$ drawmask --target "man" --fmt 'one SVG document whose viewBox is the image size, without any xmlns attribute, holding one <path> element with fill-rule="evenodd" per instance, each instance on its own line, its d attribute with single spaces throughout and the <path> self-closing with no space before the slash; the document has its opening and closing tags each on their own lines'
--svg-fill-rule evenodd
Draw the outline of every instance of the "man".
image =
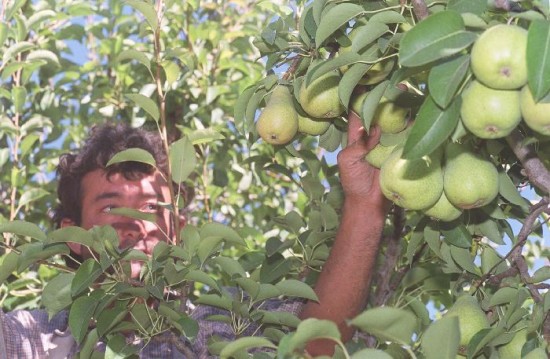
<svg viewBox="0 0 550 359">
<path fill-rule="evenodd" d="M 59 227 L 80 226 L 86 229 L 101 225 L 111 225 L 118 233 L 121 248 L 133 247 L 150 256 L 155 245 L 160 241 L 167 241 L 174 237 L 174 224 L 168 211 L 158 203 L 170 203 L 170 185 L 163 176 L 168 160 L 159 139 L 155 134 L 121 125 L 96 127 L 79 153 L 61 156 L 58 170 L 58 195 L 60 204 L 53 218 Z M 265 309 L 291 312 L 303 318 L 313 317 L 332 320 L 337 323 L 346 342 L 354 332 L 345 322 L 363 311 L 368 292 L 368 285 L 378 249 L 388 204 L 378 188 L 378 171 L 364 161 L 365 154 L 378 142 L 378 130 L 373 130 L 368 138 L 358 117 L 352 112 L 349 117 L 348 145 L 338 156 L 341 180 L 345 195 L 342 220 L 333 248 L 315 287 L 320 302 L 309 302 L 304 305 L 298 301 L 271 301 Z M 67 329 L 67 312 L 61 312 L 49 322 L 45 311 L 28 311 L 18 311 L 0 315 L 0 358 L 41 358 L 45 357 L 58 358 L 72 357 L 79 350 Z M 227 324 L 208 321 L 204 318 L 221 311 L 207 306 L 198 306 L 191 316 L 199 322 L 200 331 L 194 343 L 183 342 L 177 345 L 169 341 L 152 341 L 139 353 L 144 358 L 209 357 L 206 342 L 213 334 L 230 341 L 235 337 Z M 114 154 L 126 149 L 138 147 L 151 153 L 157 164 L 157 169 L 142 163 L 126 162 L 107 167 L 107 163 Z M 155 215 L 157 220 L 153 223 L 111 213 L 114 208 L 130 208 Z M 311 355 L 332 354 L 335 345 L 329 341 L 316 341 L 307 348 Z M 70 246 L 73 253 L 83 259 L 92 255 L 86 247 L 72 242 Z M 137 277 L 141 268 L 141 262 L 131 262 L 132 277 Z"/>
</svg>

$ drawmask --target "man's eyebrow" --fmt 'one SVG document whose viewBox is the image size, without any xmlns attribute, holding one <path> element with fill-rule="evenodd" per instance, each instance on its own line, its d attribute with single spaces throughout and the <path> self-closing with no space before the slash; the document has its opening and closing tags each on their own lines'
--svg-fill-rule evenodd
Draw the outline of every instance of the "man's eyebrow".
<svg viewBox="0 0 550 359">
<path fill-rule="evenodd" d="M 112 191 L 114 192 L 105 192 L 101 193 L 94 198 L 95 201 L 98 201 L 106 199 L 111 199 L 116 198 L 121 196 L 120 193 L 116 192 Z"/>
</svg>

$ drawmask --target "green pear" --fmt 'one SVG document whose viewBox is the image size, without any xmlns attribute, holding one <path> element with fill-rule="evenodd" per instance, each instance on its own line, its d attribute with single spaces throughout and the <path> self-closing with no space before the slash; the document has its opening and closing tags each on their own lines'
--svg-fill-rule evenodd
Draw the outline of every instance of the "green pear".
<svg viewBox="0 0 550 359">
<path fill-rule="evenodd" d="M 398 145 L 385 146 L 381 144 L 377 144 L 371 151 L 369 151 L 365 157 L 365 160 L 374 167 L 381 168 L 382 165 L 387 159 L 396 147 Z"/>
<path fill-rule="evenodd" d="M 341 78 L 338 71 L 330 71 L 313 80 L 307 87 L 305 79 L 302 83 L 299 93 L 299 101 L 301 106 L 308 115 L 315 118 L 334 118 L 339 116 L 346 110 L 340 101 L 338 94 L 338 86 Z"/>
<path fill-rule="evenodd" d="M 274 89 L 265 107 L 261 113 L 256 124 L 257 131 L 264 141 L 271 144 L 282 145 L 290 142 L 298 130 L 298 114 L 294 107 L 293 98 L 288 87 L 281 85 L 277 85 Z"/>
<path fill-rule="evenodd" d="M 497 196 L 499 188 L 499 179 L 498 172 L 494 164 L 488 160 L 476 154 L 467 147 L 456 143 L 451 143 L 447 145 L 445 152 L 446 160 L 444 175 L 444 191 L 449 201 L 455 206 L 462 209 L 468 209 L 475 208 L 487 205 Z"/>
<path fill-rule="evenodd" d="M 460 112 L 463 125 L 478 138 L 489 139 L 501 138 L 507 136 L 521 122 L 520 99 L 520 91 L 516 90 L 498 90 L 487 87 L 477 81 L 473 81 L 462 94 L 462 102 Z"/>
<path fill-rule="evenodd" d="M 516 332 L 514 336 L 511 341 L 503 345 L 498 348 L 498 352 L 501 359 L 506 359 L 521 358 L 521 353 L 523 345 L 527 342 L 527 329 L 523 328 Z"/>
<path fill-rule="evenodd" d="M 303 116 L 299 114 L 298 117 L 298 132 L 308 135 L 316 136 L 325 133 L 328 129 L 332 121 L 325 119 L 317 119 Z"/>
<path fill-rule="evenodd" d="M 376 109 L 373 119 L 373 125 L 378 125 L 382 133 L 390 133 L 394 134 L 403 131 L 407 126 L 408 120 L 407 115 L 409 111 L 408 109 L 397 105 L 393 102 L 386 98 L 382 97 Z M 364 101 L 368 94 L 368 91 L 353 98 L 350 107 L 353 111 L 360 115 Z"/>
<path fill-rule="evenodd" d="M 535 349 L 526 354 L 523 358 L 524 359 L 548 359 L 549 356 L 543 348 L 535 348 Z"/>
<path fill-rule="evenodd" d="M 437 154 L 431 154 L 421 159 L 411 160 L 401 158 L 403 150 L 402 146 L 394 150 L 383 164 L 382 164 L 379 177 L 381 190 L 385 196 L 399 206 L 407 209 L 416 210 L 422 210 L 432 206 L 437 202 L 443 191 L 443 176 L 440 161 L 440 156 Z"/>
<path fill-rule="evenodd" d="M 434 205 L 429 208 L 424 210 L 423 213 L 428 216 L 434 219 L 446 222 L 452 221 L 461 216 L 462 210 L 454 206 L 447 198 L 444 191 L 438 201 Z"/>
<path fill-rule="evenodd" d="M 520 100 L 521 111 L 524 121 L 533 131 L 546 136 L 550 136 L 550 95 L 546 95 L 542 100 L 536 103 L 528 86 L 526 84 L 521 91 Z"/>
<path fill-rule="evenodd" d="M 481 330 L 489 327 L 489 322 L 484 312 L 480 307 L 476 298 L 470 295 L 464 294 L 457 298 L 456 302 L 453 305 L 444 316 L 453 316 L 458 318 L 460 335 L 460 344 L 462 347 L 466 347 L 474 335 Z"/>
<path fill-rule="evenodd" d="M 482 82 L 487 86 L 497 89 L 516 89 L 522 87 L 527 81 L 527 30 L 515 25 L 498 24 L 489 28 L 482 33 L 475 42 L 471 51 L 471 58 L 470 63 L 472 71 L 477 79 Z"/>
</svg>

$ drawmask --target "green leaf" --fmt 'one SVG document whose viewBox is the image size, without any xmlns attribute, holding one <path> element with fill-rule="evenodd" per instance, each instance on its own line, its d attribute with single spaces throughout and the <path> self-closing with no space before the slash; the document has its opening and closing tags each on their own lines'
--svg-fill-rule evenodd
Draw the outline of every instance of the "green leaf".
<svg viewBox="0 0 550 359">
<path fill-rule="evenodd" d="M 229 243 L 236 245 L 241 245 L 246 246 L 246 243 L 237 232 L 233 229 L 225 225 L 218 223 L 212 222 L 210 223 L 206 223 L 200 230 L 200 234 L 201 240 L 212 237 L 215 238 L 223 239 Z"/>
<path fill-rule="evenodd" d="M 27 91 L 25 87 L 23 86 L 14 86 L 11 93 L 12 95 L 12 100 L 14 105 L 14 109 L 16 113 L 22 113 L 23 111 L 27 96 Z"/>
<path fill-rule="evenodd" d="M 528 83 L 535 102 L 541 100 L 550 90 L 550 25 L 549 21 L 537 20 L 532 22 L 528 29 L 527 48 L 527 63 Z"/>
<path fill-rule="evenodd" d="M 19 236 L 25 236 L 36 239 L 40 241 L 46 241 L 47 236 L 36 224 L 28 222 L 21 220 L 16 220 L 0 224 L 0 233 L 11 233 L 15 234 Z"/>
<path fill-rule="evenodd" d="M 464 13 L 481 15 L 487 10 L 487 6 L 488 2 L 476 0 L 450 0 L 447 6 L 448 9 L 456 11 L 460 13 Z"/>
<path fill-rule="evenodd" d="M 372 67 L 372 64 L 357 63 L 350 67 L 344 74 L 338 85 L 338 95 L 341 101 L 347 109 L 354 90 L 359 82 L 362 78 L 365 73 Z"/>
<path fill-rule="evenodd" d="M 518 191 L 511 179 L 505 171 L 499 169 L 499 193 L 507 200 L 511 203 L 519 206 L 523 209 L 527 211 L 529 207 L 528 201 L 521 196 Z"/>
<path fill-rule="evenodd" d="M 97 317 L 97 324 L 98 334 L 103 337 L 106 334 L 115 326 L 125 319 L 128 313 L 128 309 L 127 302 L 115 302 L 114 306 L 107 308 L 100 312 Z"/>
<path fill-rule="evenodd" d="M 240 353 L 245 353 L 248 349 L 264 347 L 265 348 L 278 348 L 272 342 L 265 338 L 259 337 L 241 337 L 236 340 L 231 342 L 222 349 L 220 353 L 220 358 L 224 359 L 227 358 L 231 358 Z"/>
<path fill-rule="evenodd" d="M 417 328 L 416 316 L 409 311 L 397 308 L 387 307 L 378 307 L 365 311 L 350 321 L 350 324 L 381 339 L 391 341 L 400 344 L 407 345 L 411 343 L 412 337 Z"/>
<path fill-rule="evenodd" d="M 460 343 L 460 334 L 458 317 L 454 316 L 444 316 L 444 317 L 432 323 L 423 334 L 421 343 L 426 359 L 454 359 L 456 358 Z"/>
<path fill-rule="evenodd" d="M 379 22 L 373 21 L 371 20 L 364 25 L 359 27 L 355 30 L 357 33 L 354 38 L 352 44 L 352 51 L 359 53 L 365 47 L 375 41 L 387 32 L 389 28 L 386 24 Z"/>
<path fill-rule="evenodd" d="M 125 336 L 121 334 L 117 334 L 110 337 L 107 343 L 105 350 L 105 354 L 104 359 L 122 359 L 132 357 L 140 352 L 138 347 L 127 342 L 127 340 Z M 98 327 L 98 335 L 102 336 L 101 335 Z"/>
<path fill-rule="evenodd" d="M 5 22 L 1 21 L 0 24 L 0 46 L 3 46 L 5 41 L 7 38 L 9 30 L 9 28 Z"/>
<path fill-rule="evenodd" d="M 538 283 L 546 281 L 550 278 L 550 267 L 544 266 L 535 271 L 533 275 L 529 280 L 530 283 Z"/>
<path fill-rule="evenodd" d="M 70 292 L 73 297 L 77 296 L 84 291 L 88 289 L 103 272 L 102 268 L 96 260 L 91 258 L 84 261 L 80 266 L 76 272 L 72 283 Z"/>
<path fill-rule="evenodd" d="M 226 273 L 231 277 L 237 276 L 245 278 L 246 277 L 246 273 L 238 261 L 234 259 L 227 257 L 220 257 L 214 258 L 211 262 L 218 264 L 222 269 Z"/>
<path fill-rule="evenodd" d="M 49 280 L 44 289 L 42 295 L 42 300 L 50 319 L 56 314 L 67 307 L 72 303 L 71 288 L 71 284 L 75 276 L 73 273 L 61 273 Z"/>
<path fill-rule="evenodd" d="M 364 99 L 360 116 L 362 120 L 363 125 L 365 129 L 369 129 L 373 120 L 374 115 L 376 112 L 378 105 L 382 98 L 389 84 L 389 80 L 385 80 L 374 87 Z"/>
<path fill-rule="evenodd" d="M 196 154 L 193 145 L 187 136 L 185 136 L 170 145 L 169 155 L 172 174 L 172 181 L 179 184 L 185 181 L 195 169 L 196 165 Z"/>
<path fill-rule="evenodd" d="M 155 161 L 151 153 L 143 149 L 139 148 L 130 148 L 125 150 L 124 150 L 117 153 L 108 161 L 107 166 L 110 166 L 117 163 L 130 161 L 135 162 L 139 162 L 147 164 L 151 166 L 156 167 Z"/>
<path fill-rule="evenodd" d="M 213 142 L 214 141 L 221 140 L 225 139 L 225 136 L 213 128 L 208 128 L 202 129 L 195 130 L 187 135 L 192 144 L 195 145 Z"/>
<path fill-rule="evenodd" d="M 70 242 L 82 244 L 88 247 L 92 247 L 94 243 L 93 237 L 91 233 L 81 227 L 75 226 L 68 226 L 49 232 L 47 239 L 47 243 L 66 242 Z"/>
<path fill-rule="evenodd" d="M 42 260 L 47 260 L 54 256 L 64 254 L 69 254 L 70 251 L 67 245 L 60 243 L 49 244 L 45 244 L 41 242 L 33 242 L 35 243 L 26 244 L 19 247 L 21 249 L 21 253 L 18 259 L 17 271 L 20 272 L 28 268 L 32 264 L 36 263 Z"/>
<path fill-rule="evenodd" d="M 121 62 L 127 60 L 134 60 L 140 63 L 146 67 L 148 69 L 150 69 L 151 64 L 149 59 L 145 53 L 134 49 L 128 49 L 121 52 L 120 52 L 116 58 L 115 62 Z"/>
<path fill-rule="evenodd" d="M 290 351 L 304 348 L 308 342 L 317 339 L 331 339 L 337 342 L 340 342 L 341 335 L 335 323 L 328 320 L 322 320 L 314 318 L 309 318 L 302 321 L 298 326 L 295 333 L 292 336 L 289 343 L 289 347 Z"/>
<path fill-rule="evenodd" d="M 125 94 L 125 98 L 126 97 L 135 103 L 146 112 L 158 123 L 160 117 L 160 113 L 157 105 L 155 101 L 148 97 L 141 94 L 137 94 L 129 93 L 130 94 Z"/>
<path fill-rule="evenodd" d="M 375 14 L 369 19 L 369 22 L 377 22 L 387 24 L 399 23 L 403 23 L 407 21 L 406 20 L 405 17 L 396 11 L 390 10 L 385 10 L 387 11 L 382 11 Z"/>
<path fill-rule="evenodd" d="M 325 13 L 323 14 L 315 35 L 315 42 L 317 49 L 321 46 L 323 42 L 337 30 L 349 21 L 364 12 L 363 7 L 355 4 L 347 3 L 342 3 L 333 7 Z"/>
<path fill-rule="evenodd" d="M 9 276 L 16 270 L 19 254 L 13 251 L 5 254 L 1 257 L 2 261 L 0 265 L 0 285 L 4 283 Z"/>
<path fill-rule="evenodd" d="M 489 304 L 491 307 L 504 304 L 509 303 L 517 299 L 518 295 L 518 291 L 516 288 L 508 287 L 505 287 L 498 289 L 489 300 Z"/>
<path fill-rule="evenodd" d="M 149 25 L 155 33 L 159 27 L 157 14 L 153 5 L 144 1 L 138 0 L 124 0 L 124 2 L 132 7 L 141 13 L 142 13 Z"/>
<path fill-rule="evenodd" d="M 3 64 L 7 63 L 9 60 L 13 59 L 19 54 L 23 52 L 28 51 L 35 48 L 37 46 L 32 43 L 24 41 L 22 41 L 14 44 L 7 49 L 4 53 L 2 59 Z"/>
<path fill-rule="evenodd" d="M 436 104 L 430 95 L 428 96 L 421 107 L 405 144 L 403 151 L 403 158 L 408 159 L 418 159 L 433 152 L 436 149 L 450 136 L 457 125 L 460 116 L 460 98 L 456 98 L 447 109 L 441 110 Z"/>
<path fill-rule="evenodd" d="M 71 333 L 77 343 L 80 344 L 88 331 L 88 328 L 96 307 L 97 307 L 98 303 L 97 299 L 92 296 L 84 296 L 76 299 L 71 306 L 69 313 L 69 317 L 68 322 Z"/>
<path fill-rule="evenodd" d="M 109 213 L 115 215 L 119 215 L 130 218 L 134 219 L 141 220 L 153 223 L 156 223 L 157 217 L 158 216 L 154 213 L 142 212 L 142 211 L 131 208 L 118 207 L 120 208 L 114 208 L 109 211 Z"/>
<path fill-rule="evenodd" d="M 298 297 L 318 301 L 318 297 L 310 286 L 305 283 L 295 279 L 286 279 L 274 285 L 281 293 L 283 295 L 291 297 Z"/>
<path fill-rule="evenodd" d="M 452 258 L 459 266 L 461 268 L 472 274 L 480 276 L 480 271 L 474 263 L 474 258 L 468 249 L 455 246 L 451 246 L 450 249 Z"/>
<path fill-rule="evenodd" d="M 21 208 L 30 203 L 46 196 L 49 195 L 49 192 L 41 188 L 34 188 L 24 192 L 19 199 L 18 208 Z"/>
<path fill-rule="evenodd" d="M 205 284 L 206 285 L 211 288 L 215 289 L 219 291 L 221 289 L 220 288 L 217 282 L 208 274 L 202 271 L 198 270 L 191 270 L 185 275 L 185 279 L 196 282 Z"/>
<path fill-rule="evenodd" d="M 215 294 L 202 294 L 195 302 L 198 304 L 202 304 L 224 309 L 231 311 L 233 304 L 231 299 L 226 296 L 222 296 Z"/>
<path fill-rule="evenodd" d="M 406 32 L 401 40 L 399 50 L 399 60 L 401 65 L 407 67 L 414 67 L 424 65 L 460 52 L 474 42 L 477 34 L 466 31 L 463 20 L 459 13 L 451 10 L 435 13 L 419 23 L 410 30 Z"/>
<path fill-rule="evenodd" d="M 444 62 L 433 67 L 429 73 L 428 82 L 428 86 L 432 98 L 439 107 L 445 108 L 451 104 L 460 86 L 463 82 L 468 72 L 470 59 L 469 55 L 462 55 L 445 62 Z"/>
<path fill-rule="evenodd" d="M 449 229 L 444 229 L 441 231 L 444 237 L 445 241 L 454 246 L 465 248 L 467 249 L 471 247 L 472 243 L 472 237 L 465 225 L 461 224 L 462 225 L 454 226 Z"/>
</svg>

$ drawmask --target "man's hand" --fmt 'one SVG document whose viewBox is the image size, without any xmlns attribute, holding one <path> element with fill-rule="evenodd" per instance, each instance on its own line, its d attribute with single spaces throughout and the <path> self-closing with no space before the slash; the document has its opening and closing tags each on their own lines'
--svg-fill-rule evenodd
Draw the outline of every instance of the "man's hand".
<svg viewBox="0 0 550 359">
<path fill-rule="evenodd" d="M 380 170 L 372 166 L 365 160 L 365 155 L 378 144 L 380 137 L 380 131 L 378 127 L 372 127 L 368 136 L 358 115 L 350 111 L 348 118 L 348 136 L 347 147 L 338 154 L 338 161 L 340 172 L 340 178 L 347 201 L 353 201 L 353 203 L 367 203 L 371 207 L 379 208 L 387 212 L 389 204 L 381 192 L 378 178 Z"/>
</svg>

